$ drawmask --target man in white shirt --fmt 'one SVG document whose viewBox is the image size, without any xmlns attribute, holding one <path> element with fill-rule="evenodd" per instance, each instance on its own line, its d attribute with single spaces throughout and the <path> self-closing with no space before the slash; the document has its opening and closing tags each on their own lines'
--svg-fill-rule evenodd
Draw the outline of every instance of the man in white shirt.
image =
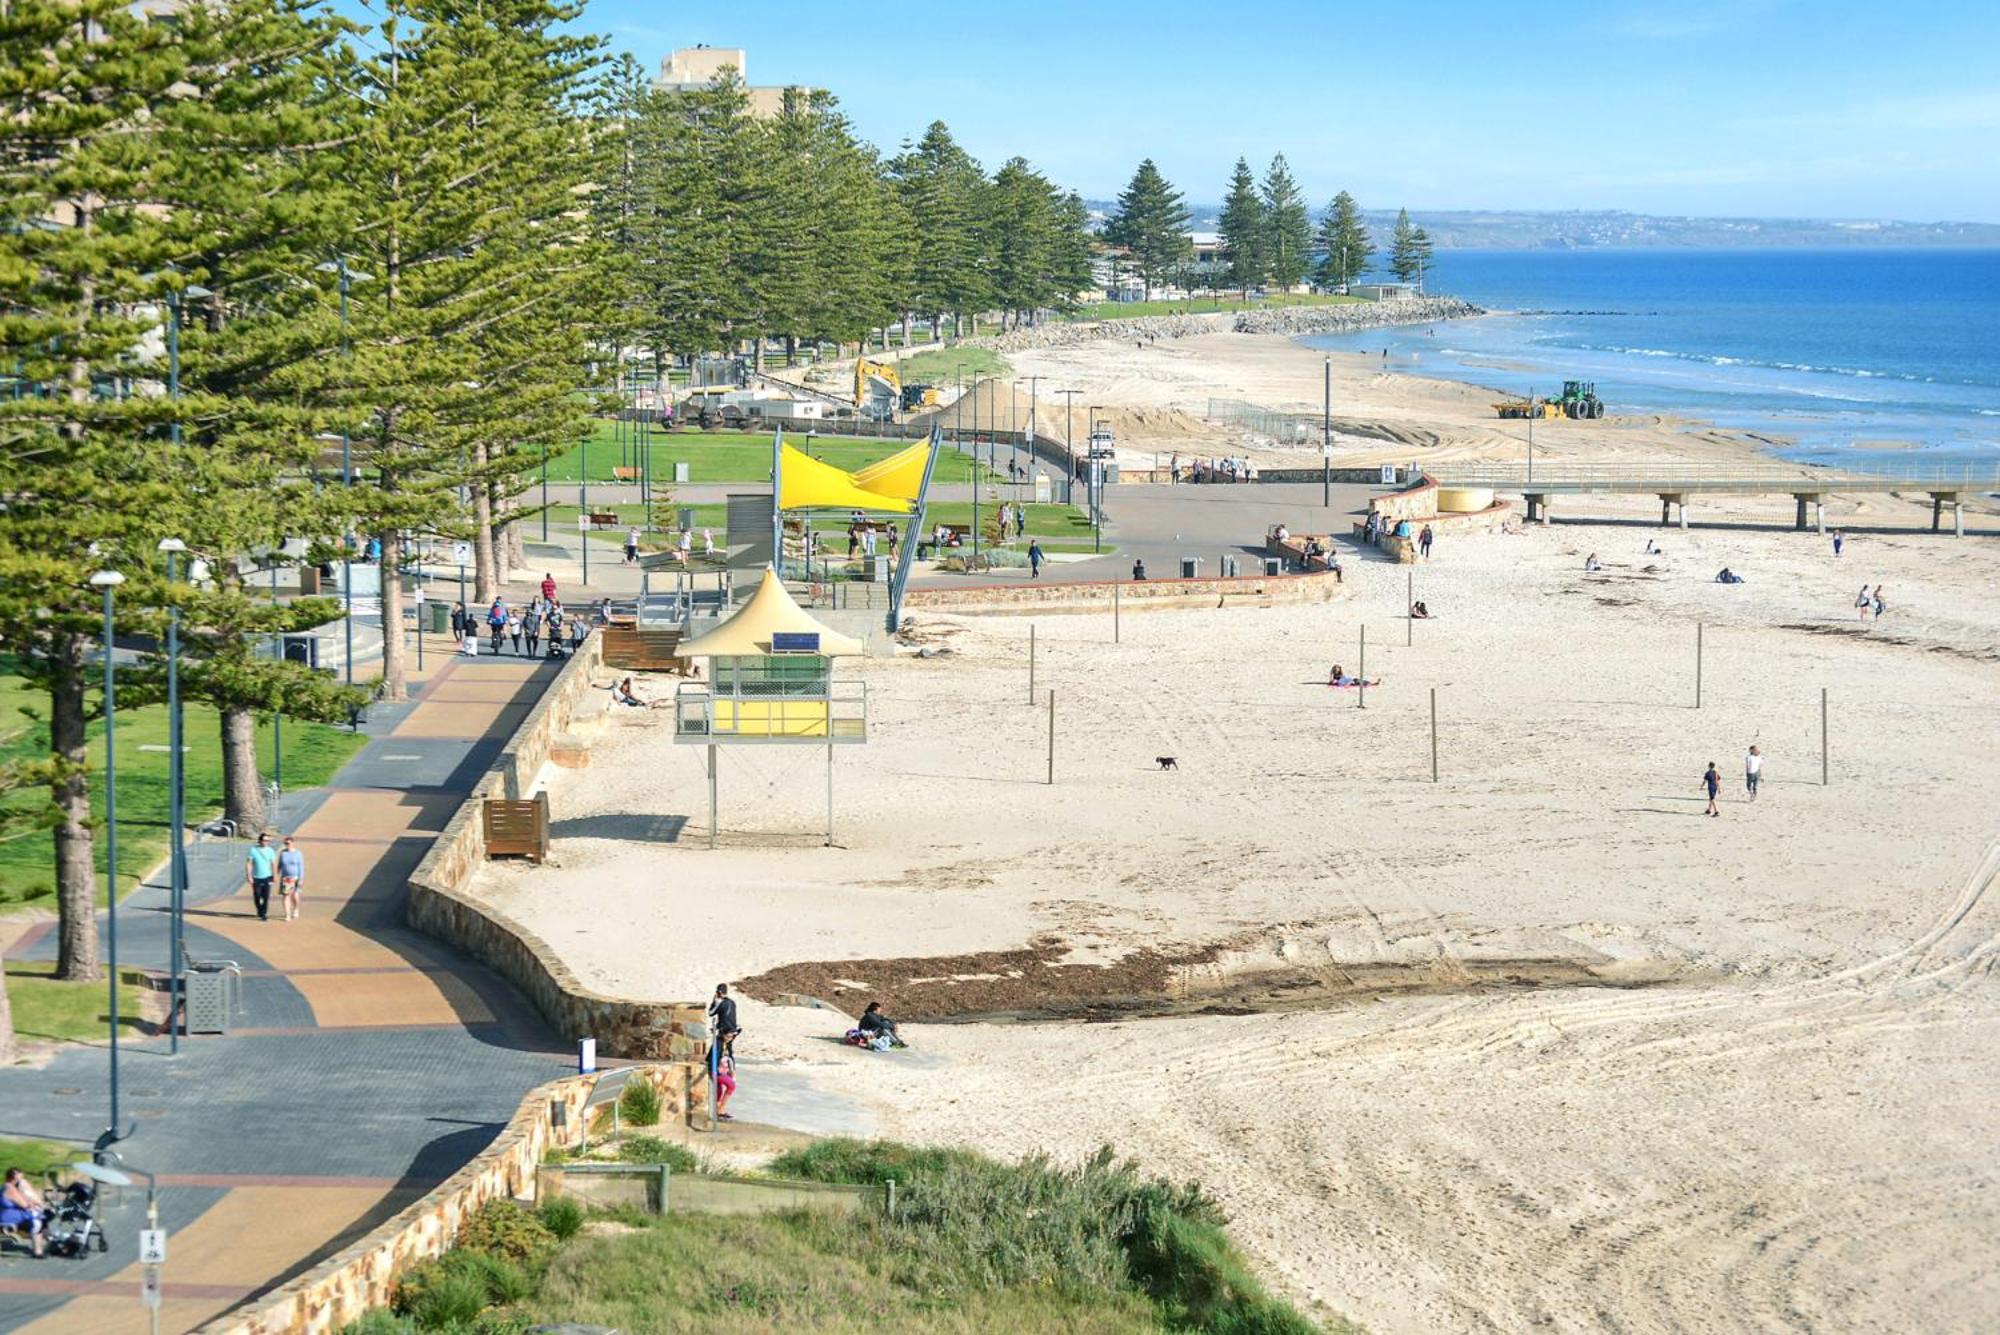
<svg viewBox="0 0 2000 1335">
<path fill-rule="evenodd" d="M 1745 764 L 1746 784 L 1749 800 L 1756 800 L 1761 778 L 1763 759 L 1760 748 L 1753 744 L 1748 751 Z"/>
</svg>

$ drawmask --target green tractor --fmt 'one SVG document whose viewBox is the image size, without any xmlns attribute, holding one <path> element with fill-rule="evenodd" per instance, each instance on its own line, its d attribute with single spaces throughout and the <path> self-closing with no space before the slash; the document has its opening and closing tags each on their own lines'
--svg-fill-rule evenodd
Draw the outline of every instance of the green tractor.
<svg viewBox="0 0 2000 1335">
<path fill-rule="evenodd" d="M 1595 391 L 1594 382 L 1565 381 L 1560 395 L 1551 400 L 1563 415 L 1573 420 L 1596 420 L 1604 416 L 1604 404 Z"/>
</svg>

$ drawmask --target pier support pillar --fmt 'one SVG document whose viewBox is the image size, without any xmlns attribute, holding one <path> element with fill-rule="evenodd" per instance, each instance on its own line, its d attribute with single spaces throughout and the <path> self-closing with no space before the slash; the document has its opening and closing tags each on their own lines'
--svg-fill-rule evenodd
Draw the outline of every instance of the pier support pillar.
<svg viewBox="0 0 2000 1335">
<path fill-rule="evenodd" d="M 1796 504 L 1795 525 L 1795 531 L 1804 531 L 1807 526 L 1807 511 L 1808 497 L 1803 494 L 1799 494 L 1794 496 Z"/>
<path fill-rule="evenodd" d="M 1815 497 L 1814 502 L 1815 524 L 1817 533 L 1823 537 L 1826 531 L 1823 498 Z"/>
<path fill-rule="evenodd" d="M 1678 526 L 1683 530 L 1688 529 L 1687 503 L 1683 497 L 1677 504 Z"/>
<path fill-rule="evenodd" d="M 1960 538 L 1964 537 L 1962 501 L 1954 499 L 1953 503 L 1954 525 L 1954 536 Z"/>
<path fill-rule="evenodd" d="M 1660 523 L 1663 527 L 1670 524 L 1672 497 L 1664 494 L 1660 497 L 1662 504 L 1662 510 Z"/>
<path fill-rule="evenodd" d="M 1544 495 L 1541 499 L 1539 510 L 1541 523 L 1545 526 L 1552 525 L 1551 495 Z"/>
<path fill-rule="evenodd" d="M 1933 532 L 1939 531 L 1941 524 L 1943 497 L 1938 494 L 1932 494 L 1933 512 L 1931 528 Z"/>
</svg>

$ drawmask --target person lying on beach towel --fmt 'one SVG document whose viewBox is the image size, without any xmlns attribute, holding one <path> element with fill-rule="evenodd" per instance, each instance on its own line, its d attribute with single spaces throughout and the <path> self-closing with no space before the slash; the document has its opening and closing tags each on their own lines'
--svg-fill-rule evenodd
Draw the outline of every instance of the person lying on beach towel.
<svg viewBox="0 0 2000 1335">
<path fill-rule="evenodd" d="M 1330 670 L 1328 681 L 1329 688 L 1353 688 L 1365 685 L 1375 688 L 1381 684 L 1380 678 L 1364 682 L 1361 678 L 1346 675 L 1341 665 L 1335 664 Z"/>
</svg>

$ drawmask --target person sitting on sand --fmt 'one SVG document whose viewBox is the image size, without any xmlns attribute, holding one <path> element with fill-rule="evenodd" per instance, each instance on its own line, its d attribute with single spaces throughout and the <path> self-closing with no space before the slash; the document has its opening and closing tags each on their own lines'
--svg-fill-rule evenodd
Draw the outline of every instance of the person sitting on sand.
<svg viewBox="0 0 2000 1335">
<path fill-rule="evenodd" d="M 1584 569 L 1586 573 L 1598 573 L 1604 568 L 1597 555 L 1593 553 L 1586 558 Z"/>
<path fill-rule="evenodd" d="M 1364 682 L 1361 678 L 1346 675 L 1341 665 L 1335 663 L 1330 670 L 1327 684 L 1329 688 L 1353 688 L 1363 686 L 1379 686 L 1381 679 Z"/>
<path fill-rule="evenodd" d="M 1429 619 L 1430 615 L 1425 602 L 1419 600 L 1412 605 L 1411 615 L 1413 619 Z"/>
<path fill-rule="evenodd" d="M 645 708 L 645 702 L 638 698 L 634 689 L 633 679 L 629 676 L 621 682 L 615 682 L 611 688 L 612 703 Z"/>
<path fill-rule="evenodd" d="M 1740 584 L 1744 582 L 1743 578 L 1725 566 L 1718 573 L 1715 578 L 1715 582 L 1723 584 Z"/>
<path fill-rule="evenodd" d="M 898 1025 L 883 1012 L 879 1001 L 869 1001 L 856 1025 L 857 1032 L 862 1035 L 868 1044 L 880 1048 L 884 1041 L 893 1046 L 908 1046 L 901 1037 Z"/>
<path fill-rule="evenodd" d="M 1661 550 L 1654 541 L 1649 539 L 1643 554 L 1650 555 L 1664 554 Z"/>
</svg>

